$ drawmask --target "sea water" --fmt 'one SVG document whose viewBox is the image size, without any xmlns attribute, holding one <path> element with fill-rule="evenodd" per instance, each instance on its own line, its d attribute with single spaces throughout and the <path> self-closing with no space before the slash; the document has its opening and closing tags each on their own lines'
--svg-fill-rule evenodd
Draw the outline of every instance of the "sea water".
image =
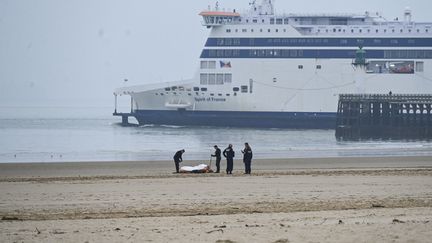
<svg viewBox="0 0 432 243">
<path fill-rule="evenodd" d="M 124 127 L 120 125 L 121 118 L 112 116 L 112 108 L 105 107 L 0 107 L 0 163 L 10 162 L 14 163 L 27 162 L 64 162 L 87 161 L 150 161 L 171 160 L 176 150 L 185 149 L 184 159 L 208 161 L 215 145 L 219 145 L 222 149 L 232 142 L 238 157 L 242 157 L 240 151 L 243 147 L 244 142 L 248 142 L 252 147 L 255 159 L 276 158 L 341 157 L 374 156 L 432 156 L 432 143 L 424 141 L 367 141 L 351 142 L 337 141 L 334 134 L 334 130 L 299 130 L 277 129 L 217 128 L 211 127 L 185 127 L 162 125 L 151 125 Z"/>
</svg>

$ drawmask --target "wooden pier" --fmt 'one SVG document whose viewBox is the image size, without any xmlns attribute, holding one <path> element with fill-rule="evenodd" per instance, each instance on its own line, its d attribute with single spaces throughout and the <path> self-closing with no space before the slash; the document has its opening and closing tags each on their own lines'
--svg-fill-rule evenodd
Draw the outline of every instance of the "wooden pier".
<svg viewBox="0 0 432 243">
<path fill-rule="evenodd" d="M 337 118 L 336 134 L 336 138 L 342 140 L 377 139 L 393 139 L 397 140 L 406 139 L 416 139 L 427 140 L 432 139 L 432 119 L 431 115 L 432 105 L 432 95 L 409 95 L 389 94 L 385 95 L 377 94 L 342 94 L 339 98 Z"/>
</svg>

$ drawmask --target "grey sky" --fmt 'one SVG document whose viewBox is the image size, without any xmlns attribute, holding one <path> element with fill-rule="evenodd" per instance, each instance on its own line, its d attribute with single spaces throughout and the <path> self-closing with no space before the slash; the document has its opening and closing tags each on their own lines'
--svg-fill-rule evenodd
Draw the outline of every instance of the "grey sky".
<svg viewBox="0 0 432 243">
<path fill-rule="evenodd" d="M 214 5 L 216 1 L 202 0 L 171 1 L 165 0 L 152 1 L 138 0 L 0 0 L 0 106 L 21 105 L 40 105 L 61 106 L 68 105 L 111 106 L 112 90 L 123 85 L 122 79 L 129 79 L 128 85 L 177 80 L 193 76 L 198 65 L 198 58 L 208 33 L 201 25 L 198 13 L 209 5 Z M 288 12 L 302 13 L 313 12 L 348 12 L 361 13 L 367 10 L 381 12 L 389 19 L 402 16 L 403 10 L 408 6 L 412 8 L 415 21 L 432 21 L 429 13 L 431 6 L 430 0 L 367 0 L 359 1 L 335 0 L 317 1 L 307 0 L 297 1 L 277 0 L 276 5 L 277 13 Z M 248 0 L 219 0 L 221 7 L 242 10 L 248 7 Z"/>
</svg>

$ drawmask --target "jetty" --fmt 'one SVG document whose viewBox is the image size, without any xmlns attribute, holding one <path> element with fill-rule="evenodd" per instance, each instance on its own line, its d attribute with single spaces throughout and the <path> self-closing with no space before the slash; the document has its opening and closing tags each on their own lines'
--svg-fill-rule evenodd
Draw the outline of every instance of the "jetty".
<svg viewBox="0 0 432 243">
<path fill-rule="evenodd" d="M 419 94 L 415 95 L 409 94 L 391 94 L 341 94 L 339 98 L 337 115 L 336 134 L 336 138 L 340 140 L 382 139 L 390 139 L 401 140 L 418 139 L 427 140 L 432 139 L 432 119 L 431 115 L 432 105 L 432 94 Z"/>
</svg>

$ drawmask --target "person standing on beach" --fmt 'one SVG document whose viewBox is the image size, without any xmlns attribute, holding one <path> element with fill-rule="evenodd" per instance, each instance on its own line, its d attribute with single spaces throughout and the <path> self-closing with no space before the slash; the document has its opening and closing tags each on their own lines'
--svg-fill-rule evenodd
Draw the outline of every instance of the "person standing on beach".
<svg viewBox="0 0 432 243">
<path fill-rule="evenodd" d="M 217 145 L 214 146 L 215 150 L 215 153 L 212 155 L 211 156 L 216 158 L 216 167 L 217 169 L 215 173 L 220 173 L 220 167 L 221 155 L 221 151 L 218 147 Z"/>
<path fill-rule="evenodd" d="M 247 143 L 245 143 L 245 147 L 244 150 L 240 151 L 243 153 L 243 160 L 245 167 L 245 174 L 251 174 L 251 164 L 253 155 L 252 150 L 249 144 Z"/>
<path fill-rule="evenodd" d="M 224 150 L 223 154 L 224 156 L 227 160 L 227 166 L 226 173 L 228 174 L 232 174 L 233 166 L 233 158 L 235 157 L 235 153 L 233 149 L 233 145 L 232 144 L 228 144 L 230 145 Z"/>
<path fill-rule="evenodd" d="M 179 173 L 179 164 L 183 161 L 182 156 L 183 153 L 185 153 L 185 150 L 183 149 L 181 150 L 176 152 L 173 158 L 174 160 L 175 165 L 176 169 L 176 173 Z"/>
</svg>

